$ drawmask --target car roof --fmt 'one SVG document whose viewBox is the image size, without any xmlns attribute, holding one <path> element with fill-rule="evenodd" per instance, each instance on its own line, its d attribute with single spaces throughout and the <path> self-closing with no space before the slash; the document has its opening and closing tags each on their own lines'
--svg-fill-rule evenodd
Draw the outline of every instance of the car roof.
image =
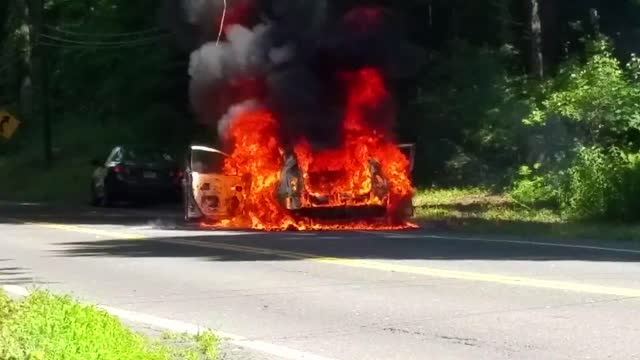
<svg viewBox="0 0 640 360">
<path fill-rule="evenodd" d="M 168 151 L 168 148 L 161 146 L 156 145 L 136 144 L 119 144 L 121 145 L 114 146 L 114 148 L 118 147 L 122 149 L 131 150 L 136 150 L 155 151 L 164 151 L 164 152 Z"/>
</svg>

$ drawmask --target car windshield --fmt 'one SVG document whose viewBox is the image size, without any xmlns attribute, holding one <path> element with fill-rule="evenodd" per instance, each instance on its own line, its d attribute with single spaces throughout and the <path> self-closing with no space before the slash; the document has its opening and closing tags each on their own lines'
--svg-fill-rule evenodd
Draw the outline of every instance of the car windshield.
<svg viewBox="0 0 640 360">
<path fill-rule="evenodd" d="M 193 171 L 199 173 L 221 173 L 223 169 L 225 160 L 227 156 L 221 153 L 217 152 L 197 150 L 192 151 L 191 164 Z"/>
<path fill-rule="evenodd" d="M 128 161 L 149 163 L 168 162 L 173 162 L 173 157 L 167 153 L 162 151 L 157 150 L 143 149 L 124 149 L 124 159 Z"/>
</svg>

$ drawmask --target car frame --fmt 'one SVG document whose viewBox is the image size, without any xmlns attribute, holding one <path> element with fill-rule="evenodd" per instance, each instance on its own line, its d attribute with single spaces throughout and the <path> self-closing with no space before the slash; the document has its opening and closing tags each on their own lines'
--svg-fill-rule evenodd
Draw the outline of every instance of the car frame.
<svg viewBox="0 0 640 360">
<path fill-rule="evenodd" d="M 230 219 L 243 213 L 247 197 L 251 190 L 251 175 L 226 175 L 222 173 L 222 162 L 231 155 L 216 148 L 202 145 L 191 145 L 185 160 L 185 175 L 183 179 L 183 200 L 184 220 L 189 223 L 206 221 L 217 222 Z M 385 180 L 373 186 L 371 194 L 366 194 L 367 198 L 362 199 L 363 204 L 372 197 L 380 198 L 379 205 L 329 206 L 316 202 L 302 201 L 304 187 L 294 154 L 286 155 L 279 182 L 274 191 L 281 207 L 295 217 L 299 217 L 338 220 L 342 219 L 369 218 L 388 218 L 393 222 L 413 216 L 413 206 L 411 198 L 403 199 L 394 210 L 389 207 L 389 193 Z M 408 158 L 411 173 L 414 167 L 415 144 L 400 144 L 398 146 Z M 376 160 L 372 159 L 369 164 L 372 180 L 382 179 L 380 165 Z M 193 157 L 205 156 L 206 153 L 217 164 L 205 170 Z M 299 188 L 292 188 L 293 183 L 302 184 Z M 395 212 L 389 215 L 389 211 Z"/>
</svg>

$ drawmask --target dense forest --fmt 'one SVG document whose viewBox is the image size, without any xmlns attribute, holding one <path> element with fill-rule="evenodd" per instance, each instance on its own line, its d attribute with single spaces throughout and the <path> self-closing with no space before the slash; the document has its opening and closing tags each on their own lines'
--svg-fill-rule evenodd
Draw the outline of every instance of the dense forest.
<svg viewBox="0 0 640 360">
<path fill-rule="evenodd" d="M 425 51 L 426 59 L 417 75 L 392 84 L 399 114 L 397 140 L 417 143 L 415 179 L 417 187 L 483 186 L 508 193 L 525 206 L 551 205 L 572 218 L 640 219 L 640 155 L 640 57 L 640 5 L 634 0 L 427 0 L 380 1 L 330 0 L 331 11 L 341 11 L 360 4 L 376 4 L 391 8 L 407 37 Z M 113 0 L 87 1 L 53 0 L 10 0 L 0 3 L 0 104 L 19 116 L 23 124 L 12 140 L 0 142 L 0 178 L 10 192 L 27 186 L 48 163 L 49 184 L 73 192 L 65 183 L 74 182 L 76 187 L 87 175 L 88 158 L 101 155 L 114 143 L 143 142 L 162 144 L 179 152 L 189 140 L 214 138 L 216 132 L 197 123 L 188 99 L 188 65 L 192 39 L 176 25 L 173 2 Z"/>
</svg>

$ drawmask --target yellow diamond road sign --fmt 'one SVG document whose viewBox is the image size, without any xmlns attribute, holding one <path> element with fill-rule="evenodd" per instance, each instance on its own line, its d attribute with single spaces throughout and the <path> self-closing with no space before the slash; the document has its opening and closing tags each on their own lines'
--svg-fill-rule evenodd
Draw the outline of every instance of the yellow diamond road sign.
<svg viewBox="0 0 640 360">
<path fill-rule="evenodd" d="M 0 110 L 0 136 L 6 139 L 10 139 L 20 124 L 20 122 L 12 115 L 4 110 Z"/>
</svg>

